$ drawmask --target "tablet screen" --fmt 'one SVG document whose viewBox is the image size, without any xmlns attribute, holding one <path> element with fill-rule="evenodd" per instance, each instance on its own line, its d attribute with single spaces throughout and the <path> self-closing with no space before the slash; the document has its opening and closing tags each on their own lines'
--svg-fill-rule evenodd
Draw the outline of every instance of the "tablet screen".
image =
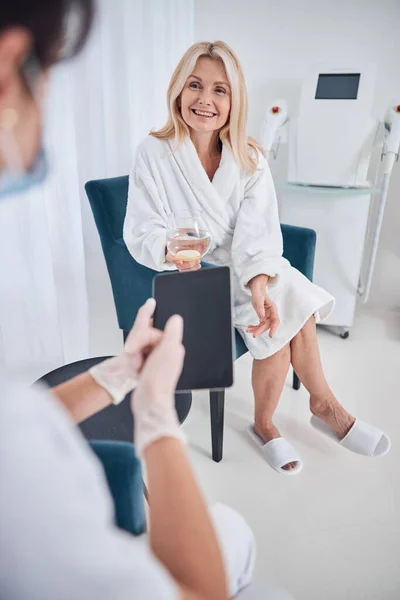
<svg viewBox="0 0 400 600">
<path fill-rule="evenodd" d="M 179 391 L 201 389 L 220 389 L 230 387 L 233 383 L 233 333 L 231 307 L 230 271 L 228 267 L 205 268 L 199 271 L 186 273 L 167 273 L 156 276 L 154 280 L 154 294 L 157 304 L 154 319 L 154 326 L 162 331 L 168 319 L 175 314 L 180 314 L 184 320 L 184 344 L 186 351 L 183 371 L 177 387 Z"/>
</svg>

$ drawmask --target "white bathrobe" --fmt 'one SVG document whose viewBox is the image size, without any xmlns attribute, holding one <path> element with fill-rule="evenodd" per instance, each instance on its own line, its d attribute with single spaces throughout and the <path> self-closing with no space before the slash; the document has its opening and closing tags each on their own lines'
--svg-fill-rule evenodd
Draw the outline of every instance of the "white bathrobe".
<svg viewBox="0 0 400 600">
<path fill-rule="evenodd" d="M 150 136 L 139 146 L 129 182 L 129 196 L 124 228 L 124 240 L 132 256 L 141 264 L 158 271 L 176 269 L 165 261 L 167 222 L 170 212 L 185 209 L 201 209 L 212 234 L 211 248 L 204 260 L 215 265 L 230 266 L 233 275 L 234 325 L 240 332 L 252 356 L 257 359 L 263 359 L 272 355 L 289 343 L 313 314 L 318 322 L 327 317 L 333 309 L 334 299 L 329 293 L 312 283 L 282 257 L 283 247 L 275 189 L 267 162 L 260 155 L 257 173 L 251 176 L 243 173 L 234 158 L 230 148 L 224 144 L 220 165 L 211 183 L 200 161 L 194 146 L 189 138 L 173 153 L 173 142 L 159 140 Z M 246 332 L 248 325 L 259 323 L 247 284 L 254 276 L 265 273 L 271 278 L 267 287 L 268 294 L 277 307 L 281 323 L 272 340 L 266 332 L 257 338 Z"/>
</svg>

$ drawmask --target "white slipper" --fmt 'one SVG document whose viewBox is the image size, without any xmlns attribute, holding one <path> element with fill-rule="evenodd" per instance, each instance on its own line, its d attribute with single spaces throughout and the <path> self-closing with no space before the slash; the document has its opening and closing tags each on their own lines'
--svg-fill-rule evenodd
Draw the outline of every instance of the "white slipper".
<svg viewBox="0 0 400 600">
<path fill-rule="evenodd" d="M 266 443 L 255 433 L 253 426 L 248 427 L 248 433 L 252 439 L 262 451 L 271 467 L 278 472 L 284 475 L 295 475 L 301 472 L 303 464 L 294 449 L 288 441 L 281 437 L 273 439 Z M 293 469 L 287 470 L 283 469 L 284 466 L 292 462 L 296 462 L 297 466 Z"/>
<path fill-rule="evenodd" d="M 380 430 L 369 424 L 357 419 L 350 430 L 344 438 L 340 440 L 331 428 L 319 418 L 312 416 L 310 421 L 312 426 L 319 431 L 327 435 L 349 450 L 358 454 L 371 457 L 378 457 L 385 456 L 389 451 L 391 447 L 391 442 L 389 437 Z"/>
</svg>

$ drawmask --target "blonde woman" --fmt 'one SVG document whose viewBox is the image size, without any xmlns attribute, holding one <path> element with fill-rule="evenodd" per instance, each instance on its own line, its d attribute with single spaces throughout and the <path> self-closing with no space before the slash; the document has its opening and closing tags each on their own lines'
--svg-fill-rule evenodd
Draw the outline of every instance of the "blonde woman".
<svg viewBox="0 0 400 600">
<path fill-rule="evenodd" d="M 309 393 L 313 424 L 351 450 L 369 456 L 382 456 L 390 450 L 390 439 L 379 430 L 353 417 L 340 405 L 328 385 L 321 365 L 315 323 L 327 317 L 333 309 L 334 299 L 328 292 L 313 284 L 284 259 L 276 196 L 270 171 L 257 142 L 247 136 L 247 95 L 244 77 L 239 61 L 230 47 L 221 41 L 196 43 L 186 52 L 174 72 L 168 90 L 169 119 L 164 128 L 154 132 L 140 145 L 130 178 L 128 205 L 124 227 L 124 239 L 131 254 L 139 263 L 158 271 L 177 269 L 183 271 L 200 269 L 200 261 L 179 262 L 166 251 L 166 229 L 169 213 L 182 209 L 203 210 L 212 234 L 212 245 L 206 261 L 219 265 L 229 265 L 233 271 L 234 291 L 234 322 L 254 359 L 252 377 L 255 402 L 255 420 L 249 431 L 254 442 L 261 447 L 270 466 L 282 474 L 295 475 L 302 469 L 302 461 L 290 443 L 281 436 L 273 421 L 290 363 Z"/>
</svg>

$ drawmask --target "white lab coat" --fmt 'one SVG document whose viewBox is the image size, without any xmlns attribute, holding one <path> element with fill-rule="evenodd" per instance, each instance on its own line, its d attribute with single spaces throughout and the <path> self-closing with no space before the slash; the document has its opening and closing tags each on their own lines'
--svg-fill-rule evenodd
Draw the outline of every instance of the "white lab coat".
<svg viewBox="0 0 400 600">
<path fill-rule="evenodd" d="M 128 205 L 124 226 L 124 240 L 131 254 L 139 263 L 158 271 L 176 268 L 165 262 L 166 232 L 168 216 L 173 211 L 187 208 L 202 210 L 212 235 L 211 249 L 205 258 L 207 262 L 222 266 L 230 266 L 233 274 L 234 321 L 254 359 L 262 359 L 271 356 L 287 344 L 301 329 L 312 314 L 318 322 L 327 317 L 333 309 L 334 299 L 329 293 L 312 283 L 282 257 L 283 247 L 275 190 L 268 164 L 260 154 L 257 172 L 250 177 L 241 171 L 229 147 L 224 144 L 220 165 L 211 183 L 202 166 L 194 146 L 189 138 L 174 152 L 172 142 L 159 140 L 149 135 L 139 147 L 130 177 Z M 274 337 L 270 340 L 268 332 L 255 339 L 245 331 L 248 325 L 259 323 L 252 305 L 251 294 L 246 286 L 250 279 L 259 274 L 266 274 L 272 278 L 268 286 L 268 294 L 277 306 L 281 323 Z"/>
<path fill-rule="evenodd" d="M 69 415 L 56 398 L 39 390 L 31 390 L 10 381 L 0 371 L 0 595 L 3 600 L 177 600 L 181 597 L 170 574 L 151 552 L 147 535 L 135 537 L 114 526 L 114 507 L 103 469 Z M 264 588 L 257 593 L 250 586 L 255 558 L 254 536 L 243 518 L 229 507 L 217 503 L 210 511 L 224 558 L 231 597 L 247 598 L 267 600 L 289 600 L 284 592 Z"/>
</svg>

